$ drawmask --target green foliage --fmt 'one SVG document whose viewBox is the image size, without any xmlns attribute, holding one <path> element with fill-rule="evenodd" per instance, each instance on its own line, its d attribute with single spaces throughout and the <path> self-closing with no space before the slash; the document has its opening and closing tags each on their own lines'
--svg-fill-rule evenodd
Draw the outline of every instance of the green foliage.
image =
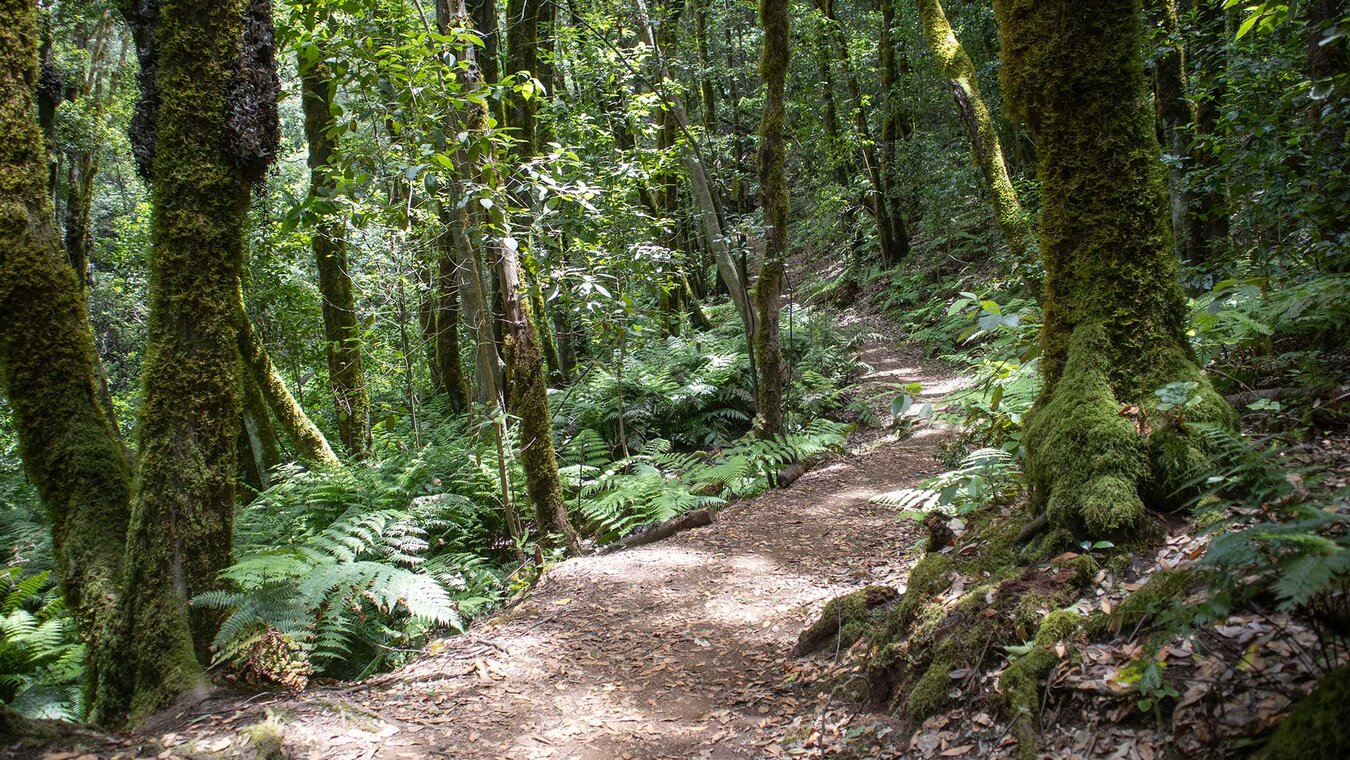
<svg viewBox="0 0 1350 760">
<path fill-rule="evenodd" d="M 85 647 L 79 637 L 74 620 L 46 571 L 25 575 L 19 567 L 9 567 L 0 576 L 0 682 L 0 702 L 27 717 L 73 721 L 82 720 L 85 711 L 83 677 Z"/>
<path fill-rule="evenodd" d="M 917 487 L 888 492 L 873 497 L 868 501 L 901 510 L 901 516 L 917 519 L 934 510 L 957 515 L 970 513 L 993 502 L 1007 502 L 1021 493 L 1021 470 L 1012 453 L 998 448 L 983 448 L 971 452 L 962 459 L 957 468 L 921 481 Z"/>
<path fill-rule="evenodd" d="M 786 465 L 840 449 L 844 441 L 845 426 L 824 420 L 815 420 L 800 431 L 773 440 L 747 436 L 711 452 L 672 452 L 670 442 L 660 439 L 649 442 L 641 453 L 607 464 L 577 462 L 562 469 L 563 484 L 569 490 L 568 504 L 575 504 L 597 538 L 602 541 L 621 536 L 640 525 L 661 521 L 696 508 L 719 506 L 730 499 L 754 496 L 770 487 L 777 472 Z"/>
<path fill-rule="evenodd" d="M 1201 614 L 1208 617 L 1250 602 L 1269 592 L 1281 610 L 1315 611 L 1320 605 L 1342 605 L 1350 573 L 1350 493 L 1343 489 L 1316 496 L 1297 469 L 1287 464 L 1293 452 L 1271 441 L 1248 441 L 1218 426 L 1193 425 L 1208 443 L 1213 454 L 1193 480 L 1196 485 L 1204 485 L 1198 500 L 1233 499 L 1234 520 L 1211 543 L 1199 565 L 1213 571 L 1212 606 Z"/>
<path fill-rule="evenodd" d="M 236 522 L 236 563 L 221 574 L 227 588 L 198 596 L 194 603 L 230 611 L 215 639 L 215 661 L 248 661 L 256 644 L 273 630 L 293 642 L 317 674 L 353 678 L 398 664 L 419 649 L 438 628 L 461 628 L 472 617 L 490 608 L 502 594 L 504 526 L 496 503 L 495 461 L 489 458 L 488 438 L 459 420 L 442 419 L 422 449 L 334 472 L 289 472 L 242 511 Z"/>
</svg>

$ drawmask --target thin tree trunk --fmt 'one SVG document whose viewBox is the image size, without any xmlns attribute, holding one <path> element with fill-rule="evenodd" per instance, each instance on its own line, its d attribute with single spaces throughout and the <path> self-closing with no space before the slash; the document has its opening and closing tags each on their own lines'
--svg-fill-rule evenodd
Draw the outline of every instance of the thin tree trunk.
<svg viewBox="0 0 1350 760">
<path fill-rule="evenodd" d="M 1153 87 L 1163 150 L 1172 156 L 1169 165 L 1169 183 L 1171 222 L 1176 252 L 1182 261 L 1196 263 L 1199 259 L 1196 242 L 1191 236 L 1192 229 L 1188 218 L 1195 201 L 1187 188 L 1186 176 L 1191 165 L 1190 132 L 1197 116 L 1188 96 L 1186 53 L 1180 30 L 1176 0 L 1147 0 L 1151 10 L 1159 17 L 1166 39 L 1153 65 Z"/>
<path fill-rule="evenodd" d="M 707 33 L 708 0 L 695 0 L 694 17 L 695 40 L 699 66 L 699 90 L 701 99 L 702 121 L 706 136 L 717 135 L 717 105 L 716 88 L 712 78 Z"/>
<path fill-rule="evenodd" d="M 442 218 L 444 228 L 437 242 L 438 255 L 436 279 L 436 307 L 434 316 L 436 371 L 440 377 L 454 413 L 463 413 L 467 411 L 469 402 L 469 391 L 461 360 L 460 324 L 461 300 L 461 287 L 454 241 L 453 222 L 446 213 Z"/>
<path fill-rule="evenodd" d="M 787 231 L 790 205 L 784 172 L 786 137 L 785 81 L 790 59 L 789 38 L 789 0 L 760 0 L 759 11 L 764 38 L 759 71 L 765 84 L 765 104 L 759 131 L 760 145 L 758 158 L 761 202 L 764 211 L 766 244 L 763 264 L 755 288 L 755 301 L 758 314 L 756 323 L 755 356 L 759 364 L 759 376 L 757 405 L 760 436 L 769 437 L 782 435 L 784 431 L 782 396 L 784 378 L 779 333 L 779 312 L 787 246 Z"/>
<path fill-rule="evenodd" d="M 825 19 L 837 60 L 842 68 L 849 97 L 859 151 L 870 186 L 869 196 L 878 236 L 879 254 L 884 267 L 894 266 L 909 254 L 908 234 L 903 221 L 893 210 L 891 200 L 886 193 L 887 185 L 882 181 L 881 166 L 869 124 L 857 75 L 853 68 L 846 35 L 834 12 L 832 0 L 814 0 L 815 5 Z"/>
<path fill-rule="evenodd" d="M 1213 52 L 1194 69 L 1197 76 L 1190 79 L 1196 91 L 1195 128 L 1190 148 L 1193 159 L 1193 170 L 1208 177 L 1195 191 L 1194 206 L 1189 209 L 1187 238 L 1191 243 L 1196 263 L 1214 278 L 1221 276 L 1230 238 L 1229 206 L 1225 179 L 1222 174 L 1219 150 L 1214 143 L 1218 138 L 1220 107 L 1226 88 L 1227 46 L 1228 38 L 1226 13 L 1221 4 L 1204 0 L 1195 4 L 1197 34 L 1205 41 L 1203 49 Z"/>
<path fill-rule="evenodd" d="M 100 399 L 93 339 L 86 307 L 73 270 L 69 267 L 54 226 L 43 137 L 33 117 L 39 75 L 36 6 L 25 0 L 2 0 L 0 10 L 0 133 L 6 138 L 0 142 L 0 385 L 9 403 L 26 474 L 35 487 L 50 520 L 56 576 L 86 644 L 87 692 L 96 693 L 108 663 L 107 630 L 121 586 L 123 550 L 129 518 L 132 474 L 120 440 Z"/>
<path fill-rule="evenodd" d="M 331 214 L 323 214 L 312 235 L 312 247 L 318 273 L 329 376 L 337 419 L 339 436 L 345 450 L 354 458 L 361 459 L 366 455 L 371 441 L 369 402 L 362 361 L 361 333 L 357 318 L 354 290 L 348 263 L 345 223 Z M 302 54 L 300 64 L 305 131 L 309 147 L 310 198 L 320 199 L 332 194 L 334 187 L 328 176 L 328 166 L 337 149 L 335 122 L 331 112 L 335 85 L 321 53 L 317 60 L 309 61 Z"/>
<path fill-rule="evenodd" d="M 681 155 L 682 163 L 690 180 L 696 204 L 699 209 L 704 237 L 713 255 L 719 274 L 727 286 L 733 303 L 741 319 L 748 347 L 753 345 L 755 317 L 747 286 L 723 228 L 720 211 L 714 197 L 703 159 L 696 148 Z M 638 31 L 643 42 L 654 49 L 658 75 L 663 82 L 670 79 L 669 71 L 656 39 L 644 5 L 640 2 Z M 687 133 L 689 122 L 681 100 L 677 95 L 667 94 L 665 98 L 671 116 L 678 129 Z"/>
<path fill-rule="evenodd" d="M 300 458 L 314 465 L 335 468 L 340 466 L 340 462 L 323 434 L 313 423 L 287 387 L 283 378 L 271 360 L 261 339 L 244 309 L 242 295 L 237 297 L 236 325 L 239 354 L 248 372 L 249 380 L 256 384 L 258 391 Z"/>
</svg>

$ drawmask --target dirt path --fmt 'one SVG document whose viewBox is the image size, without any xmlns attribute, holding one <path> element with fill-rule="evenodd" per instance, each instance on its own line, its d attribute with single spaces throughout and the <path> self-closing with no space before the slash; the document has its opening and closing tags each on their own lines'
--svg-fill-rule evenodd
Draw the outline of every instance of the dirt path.
<svg viewBox="0 0 1350 760">
<path fill-rule="evenodd" d="M 763 757 L 783 753 L 782 740 L 810 732 L 817 705 L 797 680 L 802 665 L 789 654 L 796 637 L 829 598 L 874 582 L 902 586 L 918 537 L 914 524 L 896 521 L 892 511 L 867 502 L 872 495 L 915 483 L 938 468 L 932 456 L 941 432 L 921 429 L 900 442 L 876 429 L 856 435 L 850 452 L 824 463 L 789 487 L 722 510 L 712 524 L 652 545 L 609 555 L 572 558 L 553 569 L 519 606 L 473 627 L 469 633 L 433 644 L 432 654 L 396 672 L 341 689 L 314 689 L 298 697 L 270 694 L 246 701 L 225 696 L 154 732 L 179 755 L 255 756 L 260 748 L 238 732 L 273 716 L 290 757 L 324 758 L 709 758 Z M 921 381 L 927 395 L 938 396 L 952 386 L 948 371 L 885 342 L 868 345 L 862 358 L 873 368 L 858 390 L 872 396 L 896 383 Z"/>
</svg>

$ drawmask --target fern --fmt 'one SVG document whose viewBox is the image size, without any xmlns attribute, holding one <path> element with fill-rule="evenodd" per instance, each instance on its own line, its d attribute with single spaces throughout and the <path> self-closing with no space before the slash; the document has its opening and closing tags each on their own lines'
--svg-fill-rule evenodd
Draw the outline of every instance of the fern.
<svg viewBox="0 0 1350 760">
<path fill-rule="evenodd" d="M 1020 469 L 1012 453 L 1000 449 L 984 448 L 972 452 L 962 459 L 957 469 L 945 472 L 921 482 L 917 488 L 907 488 L 880 494 L 868 500 L 874 503 L 901 510 L 904 516 L 917 517 L 934 510 L 964 515 L 994 501 L 1010 499 L 1020 491 Z"/>
<path fill-rule="evenodd" d="M 0 590 L 4 591 L 3 603 L 0 607 L 0 701 L 26 717 L 72 721 L 82 720 L 84 714 L 83 675 L 85 648 L 78 635 L 73 618 L 51 582 L 48 571 L 24 575 L 21 568 L 11 567 L 0 573 Z"/>
</svg>

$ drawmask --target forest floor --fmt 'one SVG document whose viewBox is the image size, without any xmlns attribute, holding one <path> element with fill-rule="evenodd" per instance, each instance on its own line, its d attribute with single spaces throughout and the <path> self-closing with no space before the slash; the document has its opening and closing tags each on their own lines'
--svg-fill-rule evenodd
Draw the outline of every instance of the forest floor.
<svg viewBox="0 0 1350 760">
<path fill-rule="evenodd" d="M 921 527 L 868 500 L 874 495 L 912 485 L 941 469 L 933 455 L 944 431 L 923 426 L 902 439 L 882 429 L 864 428 L 852 435 L 847 452 L 827 459 L 786 488 L 726 507 L 711 524 L 653 544 L 611 554 L 574 557 L 555 566 L 514 606 L 472 626 L 467 633 L 432 643 L 425 656 L 400 670 L 341 687 L 314 687 L 303 693 L 219 694 L 176 714 L 162 716 L 135 736 L 97 746 L 39 754 L 50 759 L 140 755 L 153 747 L 159 757 L 266 757 L 281 741 L 286 757 L 325 758 L 720 758 L 820 754 L 825 735 L 842 735 L 840 711 L 852 705 L 835 705 L 802 675 L 813 663 L 791 655 L 798 636 L 830 598 L 874 583 L 900 587 L 916 557 Z M 950 371 L 911 348 L 880 337 L 895 331 L 873 324 L 876 334 L 861 355 L 870 368 L 853 392 L 887 407 L 895 384 L 918 382 L 930 401 L 960 384 Z M 881 715 L 865 729 L 879 738 L 900 728 Z"/>
</svg>

